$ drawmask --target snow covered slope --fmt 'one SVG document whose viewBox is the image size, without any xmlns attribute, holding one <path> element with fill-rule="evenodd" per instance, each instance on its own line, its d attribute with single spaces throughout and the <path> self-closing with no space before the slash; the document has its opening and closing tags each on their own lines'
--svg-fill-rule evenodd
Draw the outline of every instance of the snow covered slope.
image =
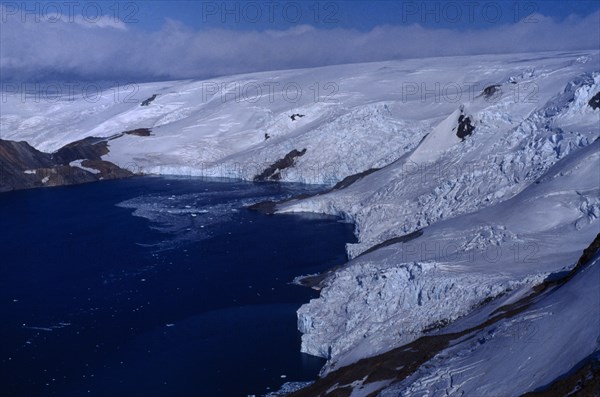
<svg viewBox="0 0 600 397">
<path fill-rule="evenodd" d="M 505 293 L 538 284 L 549 274 L 576 262 L 583 250 L 600 230 L 600 185 L 598 181 L 600 166 L 600 140 L 580 150 L 577 156 L 569 156 L 552 167 L 547 174 L 511 200 L 438 223 L 424 229 L 422 235 L 408 242 L 390 245 L 355 259 L 333 275 L 321 292 L 321 296 L 301 308 L 298 313 L 304 351 L 331 359 L 328 370 L 352 363 L 356 359 L 377 354 L 412 341 L 434 326 L 448 323 L 466 314 L 483 302 Z"/>
<path fill-rule="evenodd" d="M 547 385 L 576 366 L 581 361 L 600 349 L 600 306 L 597 300 L 589 298 L 600 296 L 600 255 L 597 255 L 591 265 L 562 287 L 535 303 L 524 312 L 483 329 L 474 336 L 443 351 L 429 363 L 428 368 L 424 368 L 405 381 L 388 388 L 381 393 L 381 397 L 418 396 L 436 392 L 440 395 L 453 396 L 465 395 L 470 396 L 507 396 L 520 395 Z M 510 381 L 505 377 L 510 373 Z"/>
<path fill-rule="evenodd" d="M 587 102 L 600 88 L 599 62 L 596 54 L 593 60 L 584 63 L 576 57 L 570 65 L 532 68 L 523 78 L 516 70 L 507 71 L 502 81 L 506 82 L 493 100 L 479 96 L 463 106 L 454 103 L 449 114 L 431 128 L 431 132 L 415 150 L 395 163 L 362 179 L 348 188 L 283 207 L 281 211 L 313 211 L 341 215 L 356 223 L 359 242 L 347 249 L 354 256 L 379 243 L 414 231 L 441 220 L 496 204 L 513 196 L 528 186 L 559 160 L 578 148 L 587 146 L 599 136 L 600 112 L 587 106 Z M 474 120 L 475 132 L 463 141 L 456 137 L 457 122 L 462 108 Z M 535 87 L 535 100 L 524 98 L 516 100 L 512 91 L 514 87 Z M 433 102 L 421 105 L 424 110 L 440 105 Z M 511 84 L 511 80 L 528 79 L 526 84 Z M 449 106 L 446 102 L 439 107 Z"/>
<path fill-rule="evenodd" d="M 278 204 L 277 212 L 319 212 L 341 216 L 355 224 L 358 242 L 347 247 L 351 261 L 323 279 L 320 297 L 303 306 L 298 313 L 303 351 L 328 358 L 323 375 L 418 340 L 421 336 L 469 320 L 481 325 L 479 314 L 520 299 L 550 274 L 573 266 L 582 251 L 600 231 L 600 109 L 590 105 L 600 90 L 600 51 L 580 51 L 418 59 L 239 75 L 206 81 L 184 81 L 141 84 L 134 94 L 115 100 L 114 91 L 108 90 L 94 102 L 82 98 L 56 102 L 23 100 L 19 93 L 4 93 L 0 121 L 0 139 L 25 140 L 39 150 L 54 151 L 66 144 L 89 136 L 110 137 L 128 130 L 151 128 L 151 136 L 125 134 L 108 142 L 109 152 L 102 159 L 139 173 L 226 176 L 252 180 L 263 174 L 276 180 L 332 184 L 354 175 L 348 182 L 324 194 Z M 357 378 L 353 396 L 364 395 L 390 387 L 389 396 L 412 391 L 409 395 L 469 395 L 489 392 L 498 380 L 490 368 L 490 378 L 477 375 L 479 366 L 499 349 L 463 344 L 447 354 L 455 358 L 434 363 L 402 381 L 365 385 Z M 519 346 L 524 353 L 515 359 L 498 353 L 499 369 L 521 365 L 525 353 L 540 360 L 557 357 L 566 361 L 547 370 L 534 366 L 535 376 L 520 378 L 502 392 L 511 395 L 531 390 L 551 380 L 597 346 L 590 329 L 597 323 L 583 321 L 577 344 L 569 358 L 553 350 L 544 355 L 539 345 Z M 546 300 L 557 313 L 549 317 L 542 303 L 530 315 L 558 324 L 570 318 L 581 319 L 581 312 L 570 307 L 557 291 L 561 304 Z M 574 301 L 599 298 L 597 289 L 574 293 Z M 547 339 L 555 344 L 567 335 L 564 331 Z M 595 321 L 598 313 L 582 304 Z M 455 371 L 466 374 L 456 384 Z"/>
<path fill-rule="evenodd" d="M 104 158 L 124 168 L 147 173 L 228 176 L 250 179 L 294 149 L 307 151 L 293 166 L 281 173 L 281 180 L 332 184 L 352 174 L 389 164 L 414 148 L 424 136 L 463 105 L 467 113 L 486 111 L 480 114 L 481 121 L 504 129 L 514 127 L 544 102 L 560 93 L 572 79 L 588 76 L 598 68 L 598 52 L 573 52 L 420 59 L 248 74 L 203 81 L 182 81 L 126 85 L 108 88 L 81 84 L 73 88 L 59 85 L 62 94 L 57 101 L 51 94 L 37 96 L 10 92 L 2 92 L 2 111 L 0 117 L 0 139 L 24 140 L 41 151 L 53 151 L 71 142 L 90 136 L 106 137 L 137 128 L 152 128 L 152 137 L 129 136 L 111 143 L 111 152 Z M 483 89 L 492 84 L 502 84 L 502 93 L 491 98 L 481 97 Z M 144 106 L 140 105 L 155 94 L 156 98 Z M 453 143 L 449 137 L 443 149 Z"/>
</svg>

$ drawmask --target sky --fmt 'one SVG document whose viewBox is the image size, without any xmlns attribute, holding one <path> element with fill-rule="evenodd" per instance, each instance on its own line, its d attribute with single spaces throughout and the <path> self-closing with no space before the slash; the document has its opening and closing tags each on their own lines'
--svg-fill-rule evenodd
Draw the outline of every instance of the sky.
<svg viewBox="0 0 600 397">
<path fill-rule="evenodd" d="M 583 0 L 567 1 L 481 1 L 477 0 L 445 1 L 375 1 L 284 1 L 276 0 L 254 1 L 88 1 L 68 0 L 47 1 L 1 1 L 0 6 L 0 81 L 38 81 L 62 79 L 140 81 L 207 78 L 222 75 L 259 71 L 421 57 L 560 50 L 600 49 L 600 2 Z"/>
</svg>

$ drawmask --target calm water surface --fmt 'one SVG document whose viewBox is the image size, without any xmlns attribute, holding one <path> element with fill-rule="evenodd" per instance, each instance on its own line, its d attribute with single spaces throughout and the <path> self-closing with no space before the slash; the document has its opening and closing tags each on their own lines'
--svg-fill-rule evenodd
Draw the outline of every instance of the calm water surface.
<svg viewBox="0 0 600 397">
<path fill-rule="evenodd" d="M 288 284 L 295 276 L 324 270 L 345 262 L 344 244 L 353 240 L 352 227 L 328 217 L 291 215 L 266 216 L 243 209 L 246 205 L 266 199 L 277 199 L 311 190 L 304 186 L 151 177 L 0 194 L 0 304 L 1 326 L 0 381 L 5 396 L 234 396 L 261 395 L 277 388 L 286 381 L 313 380 L 324 361 L 301 353 L 295 310 L 317 294 L 312 290 Z"/>
</svg>

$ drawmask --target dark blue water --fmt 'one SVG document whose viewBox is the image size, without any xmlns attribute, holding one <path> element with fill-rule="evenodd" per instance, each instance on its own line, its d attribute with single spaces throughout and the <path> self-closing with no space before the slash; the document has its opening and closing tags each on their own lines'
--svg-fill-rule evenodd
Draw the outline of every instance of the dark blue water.
<svg viewBox="0 0 600 397">
<path fill-rule="evenodd" d="M 1 320 L 0 382 L 3 396 L 234 396 L 260 395 L 279 387 L 285 381 L 313 380 L 324 361 L 299 352 L 301 338 L 296 328 L 296 309 L 317 294 L 311 290 L 289 284 L 295 276 L 324 270 L 345 262 L 344 244 L 353 239 L 351 226 L 326 217 L 289 215 L 266 216 L 243 209 L 247 204 L 269 198 L 280 198 L 306 191 L 306 187 L 234 182 L 226 183 L 188 179 L 142 178 L 74 186 L 0 194 L 0 312 Z"/>
</svg>

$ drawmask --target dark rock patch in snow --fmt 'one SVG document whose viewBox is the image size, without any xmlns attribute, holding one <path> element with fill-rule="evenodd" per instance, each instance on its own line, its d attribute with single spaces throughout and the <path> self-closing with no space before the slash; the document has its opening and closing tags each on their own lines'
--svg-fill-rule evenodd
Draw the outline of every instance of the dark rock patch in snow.
<svg viewBox="0 0 600 397">
<path fill-rule="evenodd" d="M 496 84 L 493 85 L 485 87 L 482 93 L 483 95 L 486 99 L 490 99 L 495 98 L 496 94 L 500 92 L 499 87 L 502 85 Z"/>
<path fill-rule="evenodd" d="M 141 106 L 148 106 L 151 102 L 155 100 L 158 95 L 159 94 L 154 94 L 149 98 L 148 98 L 141 103 Z"/>
<path fill-rule="evenodd" d="M 338 265 L 327 271 L 320 273 L 313 274 L 300 276 L 295 278 L 293 283 L 302 286 L 310 288 L 317 290 L 321 290 L 325 285 L 327 280 L 336 273 L 340 269 L 344 268 L 344 265 Z"/>
<path fill-rule="evenodd" d="M 592 97 L 588 103 L 589 106 L 593 109 L 599 109 L 600 107 L 600 92 L 598 92 Z"/>
<path fill-rule="evenodd" d="M 362 172 L 345 177 L 342 181 L 338 182 L 331 190 L 332 191 L 338 190 L 346 188 L 351 185 L 357 181 L 370 174 L 380 170 L 382 168 L 372 168 Z"/>
<path fill-rule="evenodd" d="M 464 140 L 464 138 L 472 134 L 475 128 L 471 123 L 471 119 L 465 115 L 461 114 L 458 119 L 458 123 L 457 130 L 456 134 L 459 138 Z"/>
<path fill-rule="evenodd" d="M 295 162 L 296 158 L 303 156 L 306 152 L 306 148 L 301 151 L 295 149 L 291 151 L 282 158 L 278 160 L 270 166 L 264 170 L 261 174 L 255 176 L 253 180 L 257 182 L 266 181 L 278 181 L 282 178 L 280 172 L 285 169 L 293 166 Z"/>
<path fill-rule="evenodd" d="M 292 114 L 290 117 L 293 122 L 294 120 L 295 122 L 296 118 L 301 118 L 305 116 L 305 115 L 300 114 L 296 113 L 297 114 Z"/>
<path fill-rule="evenodd" d="M 579 259 L 575 267 L 566 275 L 564 279 L 559 281 L 564 284 L 565 282 L 569 280 L 578 272 L 587 265 L 600 250 L 600 233 L 598 233 L 595 238 L 589 246 L 584 250 L 582 255 Z"/>
<path fill-rule="evenodd" d="M 151 135 L 151 131 L 152 132 L 150 128 L 139 128 L 131 130 L 125 131 L 124 130 L 123 134 L 137 136 L 143 137 L 147 137 Z"/>
<path fill-rule="evenodd" d="M 382 168 L 372 168 L 356 174 L 350 175 L 346 177 L 331 188 L 319 193 L 311 194 L 302 194 L 289 199 L 276 202 L 268 201 L 257 203 L 248 207 L 248 209 L 260 212 L 266 214 L 275 214 L 277 205 L 289 202 L 295 200 L 300 200 L 329 193 L 333 191 L 340 190 L 348 187 L 357 181 L 370 174 L 380 170 Z"/>
<path fill-rule="evenodd" d="M 362 256 L 377 250 L 384 247 L 399 243 L 409 242 L 423 235 L 422 229 L 420 229 L 405 235 L 389 239 L 370 248 L 361 253 L 358 257 Z"/>
</svg>

